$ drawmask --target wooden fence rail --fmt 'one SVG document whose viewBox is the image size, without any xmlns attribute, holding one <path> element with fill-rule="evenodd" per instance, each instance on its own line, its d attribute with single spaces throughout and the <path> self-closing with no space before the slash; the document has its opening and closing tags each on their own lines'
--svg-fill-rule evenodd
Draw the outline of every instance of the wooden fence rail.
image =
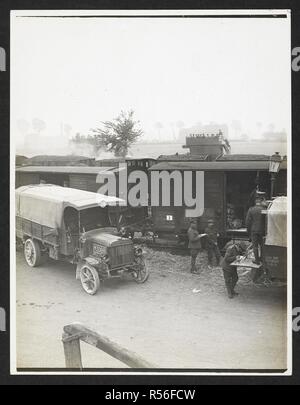
<svg viewBox="0 0 300 405">
<path fill-rule="evenodd" d="M 81 352 L 80 341 L 82 341 L 99 349 L 132 368 L 150 368 L 152 369 L 157 367 L 142 358 L 137 354 L 124 348 L 116 343 L 110 341 L 107 337 L 103 336 L 79 323 L 72 323 L 74 324 L 66 325 L 63 329 L 63 333 L 62 340 L 64 348 L 65 360 L 66 368 L 70 369 L 79 370 L 83 369 Z"/>
</svg>

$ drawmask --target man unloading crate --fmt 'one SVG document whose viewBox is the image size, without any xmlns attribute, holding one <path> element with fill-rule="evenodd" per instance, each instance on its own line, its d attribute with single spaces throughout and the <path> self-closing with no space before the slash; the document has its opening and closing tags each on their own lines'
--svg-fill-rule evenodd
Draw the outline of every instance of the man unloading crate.
<svg viewBox="0 0 300 405">
<path fill-rule="evenodd" d="M 235 287 L 238 281 L 237 267 L 232 265 L 232 263 L 245 253 L 247 249 L 247 244 L 243 241 L 232 241 L 228 243 L 225 248 L 226 252 L 224 258 L 222 258 L 221 263 L 222 268 L 226 287 L 229 299 L 231 299 L 238 295 L 235 291 Z"/>
<path fill-rule="evenodd" d="M 255 260 L 252 262 L 259 265 L 262 261 L 263 241 L 263 237 L 265 233 L 265 217 L 262 212 L 265 208 L 264 202 L 264 196 L 265 194 L 261 192 L 257 192 L 255 203 L 255 206 L 249 208 L 246 218 L 246 225 L 250 241 L 252 242 L 253 249 Z M 259 255 L 259 248 L 261 253 Z"/>
</svg>

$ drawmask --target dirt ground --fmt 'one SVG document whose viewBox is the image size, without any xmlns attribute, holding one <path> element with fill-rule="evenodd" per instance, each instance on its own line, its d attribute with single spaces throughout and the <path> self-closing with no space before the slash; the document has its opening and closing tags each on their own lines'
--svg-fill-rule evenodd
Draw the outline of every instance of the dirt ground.
<svg viewBox="0 0 300 405">
<path fill-rule="evenodd" d="M 278 283 L 268 286 L 264 284 L 254 285 L 245 269 L 239 269 L 240 279 L 237 289 L 239 296 L 231 300 L 226 297 L 221 268 L 208 269 L 205 251 L 200 254 L 198 266 L 202 273 L 194 275 L 189 272 L 189 257 L 145 248 L 146 260 L 150 270 L 149 280 L 140 286 L 130 279 L 114 279 L 105 281 L 96 296 L 88 296 L 75 278 L 75 266 L 50 260 L 41 267 L 32 270 L 26 265 L 22 252 L 17 252 L 17 364 L 18 368 L 64 368 L 64 356 L 61 338 L 64 325 L 76 322 L 81 322 L 126 348 L 134 351 L 144 358 L 161 368 L 268 369 L 281 369 L 286 367 L 286 288 Z M 122 368 L 122 364 L 96 349 L 82 343 L 83 367 L 102 368 Z"/>
</svg>

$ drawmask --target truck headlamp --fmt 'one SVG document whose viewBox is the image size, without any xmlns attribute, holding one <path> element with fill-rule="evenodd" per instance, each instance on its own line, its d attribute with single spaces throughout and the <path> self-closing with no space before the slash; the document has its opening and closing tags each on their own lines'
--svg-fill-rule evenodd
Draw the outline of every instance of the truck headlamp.
<svg viewBox="0 0 300 405">
<path fill-rule="evenodd" d="M 143 255 L 143 251 L 142 248 L 135 248 L 135 256 L 142 256 Z"/>
</svg>

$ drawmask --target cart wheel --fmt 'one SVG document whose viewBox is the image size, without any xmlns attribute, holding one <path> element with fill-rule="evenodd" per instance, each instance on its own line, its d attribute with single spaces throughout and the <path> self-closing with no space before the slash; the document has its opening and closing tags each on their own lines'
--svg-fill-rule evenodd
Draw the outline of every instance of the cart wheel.
<svg viewBox="0 0 300 405">
<path fill-rule="evenodd" d="M 81 268 L 80 273 L 80 278 L 82 286 L 86 293 L 90 295 L 92 295 L 96 294 L 99 289 L 100 285 L 100 281 L 98 273 L 94 267 L 86 265 L 85 265 Z"/>
<path fill-rule="evenodd" d="M 41 264 L 41 260 L 42 258 L 40 244 L 36 241 L 29 238 L 25 241 L 24 248 L 24 253 L 25 259 L 27 263 L 30 267 L 37 267 Z"/>
<path fill-rule="evenodd" d="M 134 279 L 138 284 L 142 284 L 143 283 L 148 279 L 149 275 L 149 271 L 147 267 L 143 258 L 138 258 L 137 257 L 136 262 L 138 266 L 138 270 L 134 271 L 133 274 Z"/>
</svg>

